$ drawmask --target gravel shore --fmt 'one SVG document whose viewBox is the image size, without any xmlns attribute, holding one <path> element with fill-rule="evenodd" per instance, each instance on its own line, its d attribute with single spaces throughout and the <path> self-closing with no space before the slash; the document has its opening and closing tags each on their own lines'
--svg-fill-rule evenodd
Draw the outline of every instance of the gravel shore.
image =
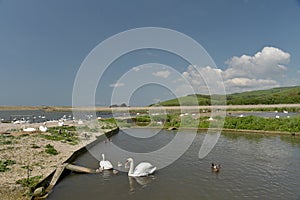
<svg viewBox="0 0 300 200">
<path fill-rule="evenodd" d="M 39 132 L 28 133 L 22 131 L 22 125 L 16 124 L 12 124 L 0 123 L 0 134 L 13 136 L 10 144 L 0 144 L 0 160 L 14 160 L 16 163 L 7 167 L 11 168 L 4 172 L 0 172 L 1 176 L 0 183 L 0 199 L 6 200 L 31 199 L 27 194 L 28 190 L 20 185 L 15 183 L 16 181 L 23 178 L 27 178 L 27 169 L 23 168 L 28 165 L 32 170 L 29 177 L 40 176 L 44 178 L 51 174 L 55 170 L 58 165 L 62 163 L 74 153 L 77 150 L 94 141 L 99 136 L 110 130 L 102 130 L 97 133 L 90 134 L 90 137 L 84 137 L 87 135 L 79 135 L 80 141 L 77 145 L 73 145 L 59 141 L 47 140 L 38 136 Z M 52 145 L 59 153 L 56 155 L 50 155 L 45 152 L 45 146 L 49 144 Z M 42 124 L 30 124 L 30 127 L 38 127 Z M 57 126 L 57 123 L 47 124 L 47 126 Z M 75 125 L 70 122 L 66 125 Z"/>
</svg>

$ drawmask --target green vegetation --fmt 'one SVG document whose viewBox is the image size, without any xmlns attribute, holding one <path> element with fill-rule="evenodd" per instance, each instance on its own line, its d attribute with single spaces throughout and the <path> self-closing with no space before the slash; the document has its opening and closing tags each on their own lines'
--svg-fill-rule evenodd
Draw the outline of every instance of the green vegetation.
<svg viewBox="0 0 300 200">
<path fill-rule="evenodd" d="M 32 195 L 31 194 L 33 191 L 35 187 L 39 182 L 39 180 L 43 177 L 41 176 L 36 176 L 32 177 L 29 177 L 20 179 L 16 181 L 17 184 L 21 184 L 23 187 L 27 187 L 28 188 L 30 192 L 29 191 L 28 195 Z"/>
<path fill-rule="evenodd" d="M 53 155 L 57 155 L 58 153 L 58 152 L 52 145 L 48 144 L 47 144 L 45 148 L 45 152 L 48 154 Z"/>
<path fill-rule="evenodd" d="M 240 117 L 230 116 L 226 116 L 224 122 L 223 128 L 226 129 L 249 130 L 275 131 L 284 132 L 300 132 L 300 116 L 298 116 L 287 118 L 269 118 L 254 116 Z M 222 122 L 221 117 L 214 117 L 214 121 L 212 123 L 209 119 L 209 117 L 201 117 L 198 119 L 191 115 L 185 115 L 181 116 L 178 114 L 168 114 L 164 115 L 160 115 L 152 116 L 147 115 L 134 117 L 132 124 L 140 126 L 144 126 L 148 125 L 153 126 L 164 126 L 164 128 L 176 127 L 177 128 L 181 127 L 184 128 L 212 128 L 217 126 L 218 122 Z"/>
<path fill-rule="evenodd" d="M 10 166 L 16 163 L 14 160 L 0 160 L 0 172 L 4 172 L 9 170 L 11 169 L 7 166 Z"/>
<path fill-rule="evenodd" d="M 44 138 L 48 140 L 59 141 L 73 145 L 79 144 L 78 143 L 78 138 L 76 132 L 76 127 L 74 126 L 63 126 L 61 127 L 50 127 L 49 126 L 48 131 L 50 134 L 40 134 L 40 137 Z"/>
<path fill-rule="evenodd" d="M 117 123 L 115 119 L 113 118 L 105 118 L 98 120 L 100 124 L 101 123 L 103 124 L 101 125 L 100 125 L 102 129 L 112 129 L 117 127 Z"/>
<path fill-rule="evenodd" d="M 262 90 L 246 92 L 228 95 L 227 96 L 227 104 L 237 105 L 241 105 L 243 104 L 247 105 L 252 104 L 250 105 L 261 104 L 290 104 L 299 103 L 300 101 L 300 87 L 298 86 L 296 87 L 287 87 L 275 88 L 267 90 Z"/>
<path fill-rule="evenodd" d="M 229 116 L 225 118 L 224 128 L 229 129 L 239 129 L 254 130 L 275 131 L 297 132 L 300 132 L 300 128 L 299 124 L 300 122 L 300 117 L 284 118 L 278 118 L 280 119 L 272 118 L 266 118 L 254 116 L 242 117 L 229 117 Z"/>
<path fill-rule="evenodd" d="M 134 120 L 136 125 L 141 126 L 146 126 L 150 124 L 151 123 L 151 119 L 149 115 L 146 115 L 142 116 L 137 116 Z"/>
<path fill-rule="evenodd" d="M 287 87 L 275 88 L 267 90 L 261 90 L 246 92 L 230 94 L 226 95 L 226 105 L 246 105 L 269 104 L 291 104 L 300 103 L 300 86 L 295 87 Z M 189 95 L 185 97 L 181 97 L 177 99 L 173 99 L 155 104 L 150 106 L 185 106 L 208 105 L 212 105 L 211 98 L 215 101 L 213 104 L 223 104 L 224 100 L 224 95 L 212 95 L 213 97 L 209 95 L 195 94 L 197 95 Z"/>
<path fill-rule="evenodd" d="M 84 132 L 97 132 L 98 130 L 98 128 L 96 127 L 92 128 L 86 125 L 85 126 L 81 126 L 77 127 L 77 131 Z"/>
<path fill-rule="evenodd" d="M 0 134 L 0 145 L 9 145 L 13 143 L 14 137 L 15 136 L 9 135 Z"/>
</svg>

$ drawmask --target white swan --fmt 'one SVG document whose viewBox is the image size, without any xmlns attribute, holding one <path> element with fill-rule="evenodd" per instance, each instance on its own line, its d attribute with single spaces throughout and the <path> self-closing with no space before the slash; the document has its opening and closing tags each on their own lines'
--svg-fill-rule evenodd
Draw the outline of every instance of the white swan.
<svg viewBox="0 0 300 200">
<path fill-rule="evenodd" d="M 64 122 L 63 121 L 59 121 L 58 124 L 58 126 L 64 126 Z"/>
<path fill-rule="evenodd" d="M 42 132 L 47 132 L 47 130 L 48 130 L 46 126 L 39 126 L 39 130 Z"/>
<path fill-rule="evenodd" d="M 24 127 L 23 130 L 25 132 L 33 132 L 37 130 L 34 128 L 29 127 L 27 128 Z"/>
<path fill-rule="evenodd" d="M 102 159 L 99 164 L 100 165 L 100 169 L 101 168 L 104 170 L 108 170 L 113 169 L 113 167 L 110 161 L 106 160 L 105 161 L 105 157 L 103 153 L 102 155 Z"/>
<path fill-rule="evenodd" d="M 147 176 L 154 173 L 156 169 L 156 167 L 151 164 L 147 162 L 142 162 L 135 167 L 135 170 L 134 167 L 134 163 L 132 158 L 128 158 L 125 165 L 129 163 L 130 163 L 130 167 L 129 169 L 128 176 L 136 177 Z"/>
<path fill-rule="evenodd" d="M 121 167 L 122 165 L 121 161 L 120 163 L 119 161 L 117 164 L 118 167 Z"/>
</svg>

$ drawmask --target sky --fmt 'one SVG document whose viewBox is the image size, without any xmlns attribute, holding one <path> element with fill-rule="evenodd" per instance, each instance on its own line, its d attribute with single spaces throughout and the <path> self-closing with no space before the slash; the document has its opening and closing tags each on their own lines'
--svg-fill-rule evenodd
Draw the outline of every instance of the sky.
<svg viewBox="0 0 300 200">
<path fill-rule="evenodd" d="M 72 96 L 74 84 L 83 63 L 94 48 L 111 37 L 122 32 L 133 29 L 147 27 L 157 27 L 169 29 L 179 32 L 191 38 L 202 46 L 213 61 L 213 64 L 200 66 L 190 62 L 172 52 L 168 52 L 157 49 L 142 49 L 121 55 L 108 66 L 103 74 L 99 74 L 99 80 L 95 94 L 95 104 L 105 106 L 122 102 L 132 105 L 146 105 L 168 99 L 193 93 L 209 93 L 209 87 L 217 87 L 216 92 L 225 88 L 225 93 L 230 93 L 286 86 L 300 85 L 300 22 L 300 0 L 193 0 L 188 1 L 170 0 L 155 0 L 149 1 L 133 0 L 129 1 L 115 0 L 106 1 L 86 0 L 53 0 L 49 1 L 33 0 L 0 0 L 0 105 L 52 105 L 63 106 L 72 105 Z M 108 51 L 116 52 L 121 46 L 116 45 Z M 207 85 L 205 78 L 209 80 L 213 86 Z M 136 90 L 125 87 L 131 84 Z M 86 76 L 86 82 L 91 81 Z M 222 81 L 215 79 L 221 77 Z M 151 81 L 146 84 L 145 80 Z"/>
</svg>

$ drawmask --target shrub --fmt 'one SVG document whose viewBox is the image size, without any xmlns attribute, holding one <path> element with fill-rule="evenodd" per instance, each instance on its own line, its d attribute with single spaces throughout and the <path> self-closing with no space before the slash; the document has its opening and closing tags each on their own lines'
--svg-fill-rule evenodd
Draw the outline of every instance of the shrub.
<svg viewBox="0 0 300 200">
<path fill-rule="evenodd" d="M 33 177 L 27 178 L 23 178 L 16 181 L 17 184 L 21 184 L 24 187 L 29 187 L 30 189 L 34 188 L 39 181 L 42 177 L 43 176 L 35 176 Z"/>
<path fill-rule="evenodd" d="M 0 172 L 4 172 L 9 170 L 11 169 L 7 167 L 16 163 L 14 160 L 0 160 Z"/>
<path fill-rule="evenodd" d="M 48 154 L 53 155 L 57 155 L 58 153 L 58 152 L 52 145 L 48 144 L 47 144 L 45 148 L 45 152 Z"/>
</svg>

